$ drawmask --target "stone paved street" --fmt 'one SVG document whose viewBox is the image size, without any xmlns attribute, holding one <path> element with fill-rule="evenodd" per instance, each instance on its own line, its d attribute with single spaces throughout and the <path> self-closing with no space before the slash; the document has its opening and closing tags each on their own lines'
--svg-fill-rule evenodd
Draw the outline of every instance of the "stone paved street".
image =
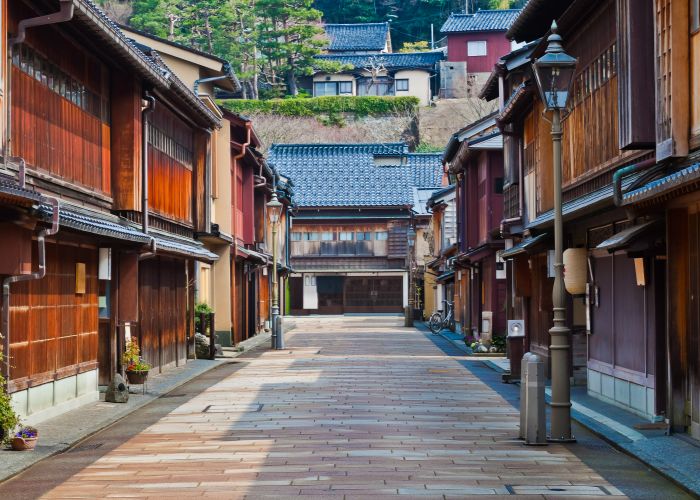
<svg viewBox="0 0 700 500">
<path fill-rule="evenodd" d="M 478 359 L 462 357 L 446 340 L 402 325 L 396 317 L 298 318 L 296 329 L 287 335 L 287 349 L 279 352 L 259 348 L 192 381 L 63 454 L 48 459 L 0 486 L 1 499 L 40 498 L 93 498 L 286 497 L 302 495 L 374 499 L 399 495 L 432 498 L 529 495 L 533 498 L 624 496 L 635 498 L 683 498 L 685 494 L 643 466 L 576 427 L 579 444 L 524 447 L 517 439 L 518 412 L 511 404 L 518 388 L 502 384 Z"/>
</svg>

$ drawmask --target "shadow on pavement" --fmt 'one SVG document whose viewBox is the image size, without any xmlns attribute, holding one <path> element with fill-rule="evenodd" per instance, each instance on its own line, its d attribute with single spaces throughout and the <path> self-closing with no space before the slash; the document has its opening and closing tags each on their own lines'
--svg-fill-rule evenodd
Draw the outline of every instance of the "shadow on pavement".
<svg viewBox="0 0 700 500">
<path fill-rule="evenodd" d="M 618 450 L 577 423 L 572 421 L 572 430 L 578 442 L 569 444 L 565 447 L 588 466 L 600 473 L 603 477 L 630 497 L 635 499 L 650 498 L 694 498 L 638 460 Z M 520 385 L 503 383 L 499 372 L 489 368 L 479 357 L 467 360 L 455 360 L 501 396 L 517 410 L 520 406 Z M 448 356 L 464 356 L 465 354 L 445 339 L 437 335 L 421 332 Z M 549 406 L 547 406 L 547 422 L 549 422 Z"/>
</svg>

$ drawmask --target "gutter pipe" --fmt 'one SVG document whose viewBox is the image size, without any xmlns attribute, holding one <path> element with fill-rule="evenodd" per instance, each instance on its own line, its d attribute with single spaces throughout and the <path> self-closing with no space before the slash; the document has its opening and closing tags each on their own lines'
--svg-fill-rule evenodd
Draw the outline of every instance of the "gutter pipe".
<svg viewBox="0 0 700 500">
<path fill-rule="evenodd" d="M 220 80 L 229 78 L 229 76 L 227 75 L 220 75 L 222 76 L 210 77 L 206 78 L 196 79 L 193 86 L 193 90 L 194 94 L 198 96 L 198 91 L 200 83 L 206 83 Z"/>
<path fill-rule="evenodd" d="M 613 174 L 613 197 L 615 206 L 619 207 L 622 206 L 623 201 L 622 186 L 622 179 L 626 176 L 645 170 L 653 166 L 657 163 L 655 159 L 651 158 L 636 164 L 626 166 L 619 169 Z"/>
<path fill-rule="evenodd" d="M 24 19 L 19 22 L 16 35 L 8 40 L 7 53 L 8 61 L 7 65 L 9 74 L 7 78 L 7 96 L 6 100 L 7 104 L 5 134 L 3 151 L 5 168 L 7 168 L 11 150 L 12 100 L 12 83 L 11 72 L 14 49 L 15 46 L 23 43 L 26 37 L 26 30 L 30 28 L 55 24 L 69 21 L 73 18 L 74 12 L 73 0 L 59 0 L 60 4 L 59 11 L 47 15 Z"/>
<path fill-rule="evenodd" d="M 149 123 L 148 118 L 155 108 L 155 98 L 147 93 L 144 99 L 145 104 L 142 108 L 142 158 L 141 185 L 142 230 L 144 234 L 149 234 L 149 214 L 148 216 L 149 206 L 148 179 L 149 172 L 148 155 L 149 131 Z"/>
<path fill-rule="evenodd" d="M 15 283 L 33 280 L 42 279 L 46 273 L 46 262 L 45 239 L 46 237 L 57 233 L 59 229 L 59 223 L 60 209 L 58 199 L 53 197 L 45 196 L 45 198 L 52 206 L 52 224 L 50 229 L 43 229 L 39 231 L 37 235 L 38 253 L 38 270 L 30 274 L 15 275 L 6 277 L 2 283 L 2 317 L 0 329 L 0 333 L 2 333 L 4 361 L 3 371 L 6 385 L 10 380 L 10 358 L 9 354 L 10 338 L 10 284 Z"/>
</svg>

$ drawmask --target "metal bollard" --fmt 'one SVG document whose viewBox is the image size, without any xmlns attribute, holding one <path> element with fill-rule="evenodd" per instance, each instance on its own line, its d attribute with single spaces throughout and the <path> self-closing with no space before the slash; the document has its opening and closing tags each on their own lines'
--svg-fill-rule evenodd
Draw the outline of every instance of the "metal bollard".
<svg viewBox="0 0 700 500">
<path fill-rule="evenodd" d="M 527 388 L 528 380 L 527 376 L 528 368 L 528 362 L 530 357 L 534 356 L 532 353 L 528 352 L 523 355 L 521 365 L 520 388 L 520 416 L 519 439 L 526 439 L 526 426 L 527 404 Z"/>
<path fill-rule="evenodd" d="M 283 317 L 278 315 L 275 319 L 276 324 L 275 328 L 277 337 L 277 349 L 284 349 L 285 347 L 284 339 L 283 322 Z"/>
<path fill-rule="evenodd" d="M 527 359 L 526 386 L 526 419 L 525 442 L 529 445 L 543 445 L 547 444 L 546 435 L 545 396 L 544 363 L 538 355 L 532 355 Z"/>
</svg>

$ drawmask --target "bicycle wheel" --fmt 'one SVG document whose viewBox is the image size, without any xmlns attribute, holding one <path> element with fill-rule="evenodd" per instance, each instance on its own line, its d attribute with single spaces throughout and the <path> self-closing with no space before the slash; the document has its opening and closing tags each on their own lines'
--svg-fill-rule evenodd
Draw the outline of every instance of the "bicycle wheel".
<svg viewBox="0 0 700 500">
<path fill-rule="evenodd" d="M 443 323 L 442 315 L 438 312 L 432 314 L 429 320 L 428 324 L 429 328 L 433 334 L 437 334 L 442 329 Z"/>
</svg>

